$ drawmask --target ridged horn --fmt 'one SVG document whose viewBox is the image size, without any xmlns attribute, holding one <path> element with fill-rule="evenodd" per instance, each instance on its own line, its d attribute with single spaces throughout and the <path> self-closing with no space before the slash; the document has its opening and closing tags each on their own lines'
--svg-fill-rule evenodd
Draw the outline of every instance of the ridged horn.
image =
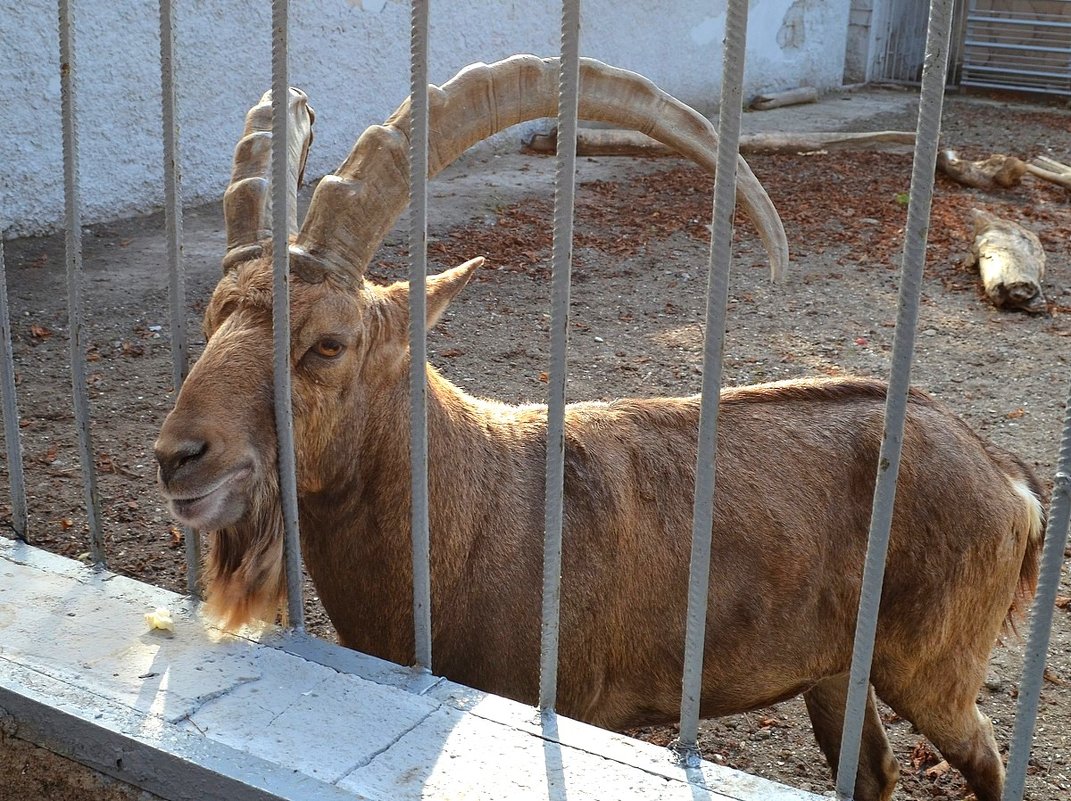
<svg viewBox="0 0 1071 801">
<path fill-rule="evenodd" d="M 272 138 L 272 92 L 268 90 L 246 115 L 243 135 L 235 147 L 231 180 L 224 196 L 224 212 L 227 236 L 227 247 L 223 262 L 224 274 L 239 264 L 262 255 L 272 235 L 271 166 Z M 313 137 L 312 126 L 315 115 L 304 92 L 290 86 L 288 96 L 288 131 L 289 170 L 287 186 L 289 238 L 293 238 L 297 231 L 297 190 L 302 182 L 306 160 Z"/>
<path fill-rule="evenodd" d="M 328 272 L 359 281 L 379 245 L 409 202 L 409 103 L 408 99 L 383 125 L 372 126 L 363 133 L 338 171 L 319 182 L 300 233 L 291 248 L 291 266 L 297 274 L 312 278 Z M 429 87 L 429 173 L 434 176 L 471 146 L 508 127 L 530 120 L 557 115 L 559 59 L 519 55 L 495 63 L 470 65 L 441 87 Z M 590 59 L 581 59 L 579 115 L 582 119 L 605 122 L 640 131 L 679 151 L 712 173 L 715 169 L 718 137 L 713 125 L 705 117 L 661 90 L 640 75 Z M 770 260 L 771 273 L 776 280 L 784 274 L 789 256 L 785 231 L 773 203 L 743 158 L 738 159 L 738 200 L 756 225 Z"/>
</svg>

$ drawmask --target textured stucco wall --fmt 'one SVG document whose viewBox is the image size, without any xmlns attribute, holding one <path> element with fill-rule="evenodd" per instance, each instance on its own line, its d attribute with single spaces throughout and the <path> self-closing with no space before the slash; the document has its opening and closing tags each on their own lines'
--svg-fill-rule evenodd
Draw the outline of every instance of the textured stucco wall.
<svg viewBox="0 0 1071 801">
<path fill-rule="evenodd" d="M 90 223 L 144 212 L 162 206 L 159 55 L 157 4 L 133 0 L 81 0 L 75 3 L 76 81 L 83 222 Z M 385 117 L 408 93 L 409 5 L 398 0 L 320 0 L 290 4 L 291 83 L 306 90 L 317 113 L 317 135 L 306 176 L 315 177 L 335 169 L 362 128 Z M 212 200 L 222 193 L 244 113 L 270 83 L 270 4 L 264 0 L 190 0 L 177 4 L 180 150 L 185 202 Z M 63 202 L 56 5 L 35 0 L 0 0 L 0 232 L 5 238 L 53 230 L 61 223 Z M 588 0 L 583 6 L 582 53 L 645 74 L 669 92 L 709 113 L 719 93 L 725 1 Z M 850 0 L 752 0 L 745 94 L 808 85 L 826 88 L 841 83 Z M 495 60 L 520 51 L 552 56 L 559 49 L 559 3 L 506 0 L 471 0 L 463 3 L 432 3 L 430 80 L 439 84 L 469 62 Z"/>
</svg>

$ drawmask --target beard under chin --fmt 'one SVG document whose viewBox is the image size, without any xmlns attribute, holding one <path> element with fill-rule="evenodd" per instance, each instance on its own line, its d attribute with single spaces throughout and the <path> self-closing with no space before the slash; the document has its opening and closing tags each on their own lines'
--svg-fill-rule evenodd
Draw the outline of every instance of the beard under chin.
<svg viewBox="0 0 1071 801">
<path fill-rule="evenodd" d="M 280 612 L 285 616 L 286 587 L 284 565 L 284 527 L 277 486 L 260 486 L 255 492 L 246 515 L 234 525 L 207 533 L 208 547 L 204 562 L 205 614 L 224 630 L 232 632 L 243 626 L 274 623 Z"/>
</svg>

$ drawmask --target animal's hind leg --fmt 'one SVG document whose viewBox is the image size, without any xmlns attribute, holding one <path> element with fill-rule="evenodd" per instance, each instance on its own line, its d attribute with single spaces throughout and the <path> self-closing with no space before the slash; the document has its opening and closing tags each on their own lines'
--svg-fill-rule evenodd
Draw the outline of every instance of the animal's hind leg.
<svg viewBox="0 0 1071 801">
<path fill-rule="evenodd" d="M 990 720 L 977 707 L 973 693 L 969 698 L 957 699 L 954 691 L 946 686 L 947 693 L 935 697 L 931 692 L 920 698 L 912 694 L 906 699 L 894 698 L 882 691 L 881 696 L 903 717 L 912 721 L 920 732 L 928 738 L 950 764 L 962 773 L 979 801 L 1000 801 L 1004 782 L 1004 770 Z"/>
<path fill-rule="evenodd" d="M 899 773 L 899 767 L 889 744 L 878 712 L 874 692 L 870 689 L 867 699 L 860 748 L 860 757 L 854 791 L 854 801 L 887 801 L 891 798 Z M 848 679 L 847 673 L 822 680 L 803 694 L 817 741 L 827 760 L 835 778 L 839 761 Z"/>
</svg>

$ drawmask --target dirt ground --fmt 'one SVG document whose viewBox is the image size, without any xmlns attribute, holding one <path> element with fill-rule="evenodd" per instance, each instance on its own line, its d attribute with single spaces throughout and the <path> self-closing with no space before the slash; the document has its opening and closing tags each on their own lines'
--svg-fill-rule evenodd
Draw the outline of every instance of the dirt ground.
<svg viewBox="0 0 1071 801">
<path fill-rule="evenodd" d="M 991 194 L 937 179 L 914 381 L 943 400 L 985 435 L 1034 464 L 1050 486 L 1071 365 L 1071 194 L 1028 177 L 1019 187 Z M 738 384 L 823 373 L 886 375 L 896 312 L 897 275 L 911 162 L 910 154 L 813 154 L 749 158 L 785 220 L 793 261 L 788 282 L 770 284 L 762 250 L 749 224 L 739 223 L 731 285 L 724 382 Z M 692 393 L 699 390 L 711 180 L 682 161 L 604 158 L 580 160 L 568 391 L 571 400 Z M 86 295 L 93 444 L 111 569 L 181 591 L 185 581 L 181 532 L 172 526 L 155 490 L 151 443 L 172 401 L 166 266 L 161 218 L 157 216 L 86 229 Z M 432 359 L 449 378 L 470 392 L 515 401 L 540 401 L 546 388 L 552 159 L 497 150 L 471 156 L 433 185 L 430 256 L 439 269 L 482 253 L 489 261 L 429 340 Z M 71 408 L 62 237 L 6 242 L 6 259 L 33 544 L 76 558 L 86 553 L 85 513 Z M 817 793 L 832 789 L 827 767 L 812 739 L 803 704 L 799 699 L 768 709 L 702 724 L 701 748 L 713 760 Z M 963 264 L 971 239 L 967 212 L 973 205 L 1019 221 L 1038 232 L 1049 256 L 1045 286 L 1049 312 L 1035 316 L 997 311 L 982 298 L 977 277 Z M 949 96 L 942 141 L 974 159 L 997 152 L 1071 160 L 1071 113 L 1056 105 L 1003 98 Z M 1071 581 L 1064 571 L 1026 798 L 1038 801 L 1071 797 Z M 963 798 L 967 788 L 956 772 L 929 771 L 941 760 L 909 724 L 886 710 L 885 721 L 904 774 L 895 798 Z M 215 204 L 186 211 L 189 323 L 197 352 L 200 313 L 217 278 L 223 243 L 221 210 Z M 811 129 L 914 129 L 913 95 L 890 92 L 876 112 L 843 113 L 860 107 L 859 95 L 834 95 L 811 109 Z M 1023 647 L 1012 641 L 996 649 L 980 702 L 1003 745 L 1011 732 Z M 374 276 L 386 280 L 401 277 L 405 251 L 396 232 L 382 249 Z M 6 457 L 0 456 L 0 527 L 10 531 Z M 308 603 L 312 629 L 330 638 L 332 632 L 310 588 Z M 636 733 L 661 744 L 675 736 L 669 728 Z M 747 120 L 751 128 L 778 127 L 771 117 Z"/>
</svg>

